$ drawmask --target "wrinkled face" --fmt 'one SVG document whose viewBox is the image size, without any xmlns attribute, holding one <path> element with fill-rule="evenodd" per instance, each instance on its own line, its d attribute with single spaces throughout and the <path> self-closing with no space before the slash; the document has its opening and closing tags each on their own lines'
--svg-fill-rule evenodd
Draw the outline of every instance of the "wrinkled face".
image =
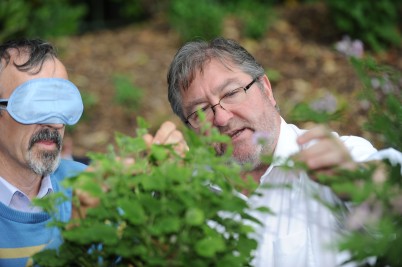
<svg viewBox="0 0 402 267">
<path fill-rule="evenodd" d="M 269 155 L 273 153 L 278 139 L 280 127 L 280 116 L 275 107 L 276 102 L 272 94 L 271 86 L 267 77 L 263 75 L 256 84 L 255 82 L 246 93 L 246 98 L 240 103 L 230 108 L 222 109 L 219 105 L 214 108 L 215 112 L 215 116 L 210 121 L 221 133 L 229 136 L 233 145 L 233 156 L 238 163 L 242 164 L 250 164 L 255 168 L 261 165 L 260 157 L 262 153 Z M 197 73 L 194 80 L 186 91 L 181 91 L 183 109 L 185 117 L 198 109 L 217 104 L 222 97 L 230 91 L 240 87 L 244 87 L 252 81 L 253 77 L 241 71 L 239 68 L 232 66 L 227 67 L 217 60 L 212 60 L 204 66 L 204 71 Z M 218 154 L 222 154 L 226 148 L 224 144 L 217 144 L 215 148 Z M 262 135 L 265 137 L 265 146 L 255 140 L 256 135 Z"/>
<path fill-rule="evenodd" d="M 27 169 L 32 171 L 39 175 L 46 175 L 54 171 L 58 167 L 59 158 L 64 130 L 64 124 L 29 124 L 31 125 L 20 124 L 11 117 L 6 110 L 3 110 L 0 117 L 0 160 L 4 166 L 11 168 L 18 168 Z M 11 51 L 11 61 L 0 73 L 0 98 L 9 98 L 16 87 L 29 80 L 37 78 L 61 78 L 66 79 L 68 78 L 66 70 L 60 61 L 50 59 L 45 62 L 40 72 L 36 74 L 32 75 L 26 72 L 21 72 L 14 67 L 13 62 L 20 64 L 27 60 L 24 54 L 18 55 L 15 51 Z"/>
</svg>

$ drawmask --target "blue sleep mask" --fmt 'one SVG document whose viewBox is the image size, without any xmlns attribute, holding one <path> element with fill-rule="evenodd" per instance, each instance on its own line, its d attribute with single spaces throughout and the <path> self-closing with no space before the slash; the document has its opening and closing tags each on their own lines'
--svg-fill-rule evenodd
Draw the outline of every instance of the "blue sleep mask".
<svg viewBox="0 0 402 267">
<path fill-rule="evenodd" d="M 83 104 L 80 93 L 75 85 L 71 82 L 67 80 L 59 78 L 40 78 L 27 81 L 16 88 L 8 99 L 0 99 L 0 109 L 7 110 L 11 117 L 21 124 L 65 124 L 72 125 L 78 122 L 83 112 Z"/>
</svg>

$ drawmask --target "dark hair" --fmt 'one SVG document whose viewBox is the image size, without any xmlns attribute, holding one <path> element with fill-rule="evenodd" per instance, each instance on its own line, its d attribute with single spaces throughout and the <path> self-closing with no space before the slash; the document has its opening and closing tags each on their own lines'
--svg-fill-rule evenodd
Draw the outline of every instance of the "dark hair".
<svg viewBox="0 0 402 267">
<path fill-rule="evenodd" d="M 176 54 L 169 68 L 167 77 L 168 87 L 168 98 L 173 112 L 180 117 L 183 122 L 185 120 L 182 108 L 182 102 L 180 90 L 187 90 L 191 84 L 195 76 L 197 71 L 203 72 L 203 69 L 206 63 L 213 59 L 217 59 L 226 65 L 232 64 L 238 67 L 253 78 L 263 76 L 265 72 L 263 68 L 247 50 L 233 40 L 218 37 L 210 42 L 202 41 L 191 41 L 182 46 Z"/>
<path fill-rule="evenodd" d="M 6 67 L 10 62 L 10 57 L 11 59 L 10 50 L 15 48 L 18 52 L 18 54 L 25 53 L 29 55 L 28 59 L 25 63 L 19 64 L 13 63 L 18 70 L 22 72 L 29 72 L 33 74 L 40 72 L 44 62 L 48 59 L 52 59 L 57 58 L 56 48 L 51 44 L 40 39 L 27 39 L 25 38 L 23 39 L 10 40 L 0 45 L 0 59 L 2 59 L 4 59 Z M 0 72 L 3 68 L 3 62 L 0 60 Z"/>
</svg>

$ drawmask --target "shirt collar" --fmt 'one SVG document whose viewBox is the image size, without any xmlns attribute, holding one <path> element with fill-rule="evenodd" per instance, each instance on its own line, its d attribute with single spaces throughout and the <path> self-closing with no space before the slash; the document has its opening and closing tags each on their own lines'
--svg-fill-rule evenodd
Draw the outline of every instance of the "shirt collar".
<svg viewBox="0 0 402 267">
<path fill-rule="evenodd" d="M 300 151 L 300 148 L 296 141 L 296 140 L 298 136 L 299 135 L 297 131 L 299 130 L 297 127 L 291 124 L 287 124 L 284 120 L 285 119 L 281 118 L 281 123 L 280 132 L 277 144 L 274 153 L 274 159 L 285 159 L 297 152 Z M 276 166 L 279 164 L 275 164 Z"/>
<path fill-rule="evenodd" d="M 17 190 L 16 187 L 11 184 L 4 179 L 5 178 L 0 177 L 0 202 L 1 202 L 7 206 L 9 206 L 10 205 L 11 199 L 14 194 Z"/>
<path fill-rule="evenodd" d="M 13 185 L 4 179 L 4 178 L 0 177 L 0 202 L 1 202 L 7 206 L 9 206 L 11 202 L 13 195 L 18 191 L 22 192 L 17 188 Z M 42 198 L 53 191 L 52 183 L 51 182 L 50 175 L 46 175 L 42 180 L 40 188 L 37 196 L 38 198 Z"/>
<path fill-rule="evenodd" d="M 298 128 L 292 124 L 287 124 L 281 116 L 281 120 L 280 131 L 278 141 L 274 151 L 273 156 L 274 161 L 268 168 L 265 173 L 261 176 L 260 183 L 262 183 L 271 171 L 275 166 L 279 166 L 284 163 L 284 161 L 292 155 L 301 150 L 296 141 L 297 138 L 303 131 Z"/>
</svg>

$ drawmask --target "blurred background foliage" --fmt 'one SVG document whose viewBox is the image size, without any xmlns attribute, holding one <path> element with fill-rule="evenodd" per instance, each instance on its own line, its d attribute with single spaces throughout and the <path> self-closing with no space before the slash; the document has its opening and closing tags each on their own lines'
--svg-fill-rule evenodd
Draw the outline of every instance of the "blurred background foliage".
<svg viewBox="0 0 402 267">
<path fill-rule="evenodd" d="M 282 5 L 292 6 L 298 4 L 322 3 L 329 9 L 329 13 L 336 26 L 338 36 L 347 35 L 354 39 L 360 39 L 376 52 L 388 47 L 401 45 L 401 25 L 402 1 L 390 0 L 375 1 L 357 0 L 228 0 L 203 0 L 199 1 L 185 0 L 54 0 L 1 0 L 0 5 L 0 41 L 19 36 L 40 36 L 44 38 L 76 34 L 133 23 L 143 23 L 161 14 L 167 18 L 168 26 L 180 34 L 182 41 L 198 38 L 204 38 L 209 39 L 222 33 L 222 26 L 226 17 L 235 17 L 245 37 L 258 39 L 262 37 L 275 17 L 274 7 Z"/>
</svg>

